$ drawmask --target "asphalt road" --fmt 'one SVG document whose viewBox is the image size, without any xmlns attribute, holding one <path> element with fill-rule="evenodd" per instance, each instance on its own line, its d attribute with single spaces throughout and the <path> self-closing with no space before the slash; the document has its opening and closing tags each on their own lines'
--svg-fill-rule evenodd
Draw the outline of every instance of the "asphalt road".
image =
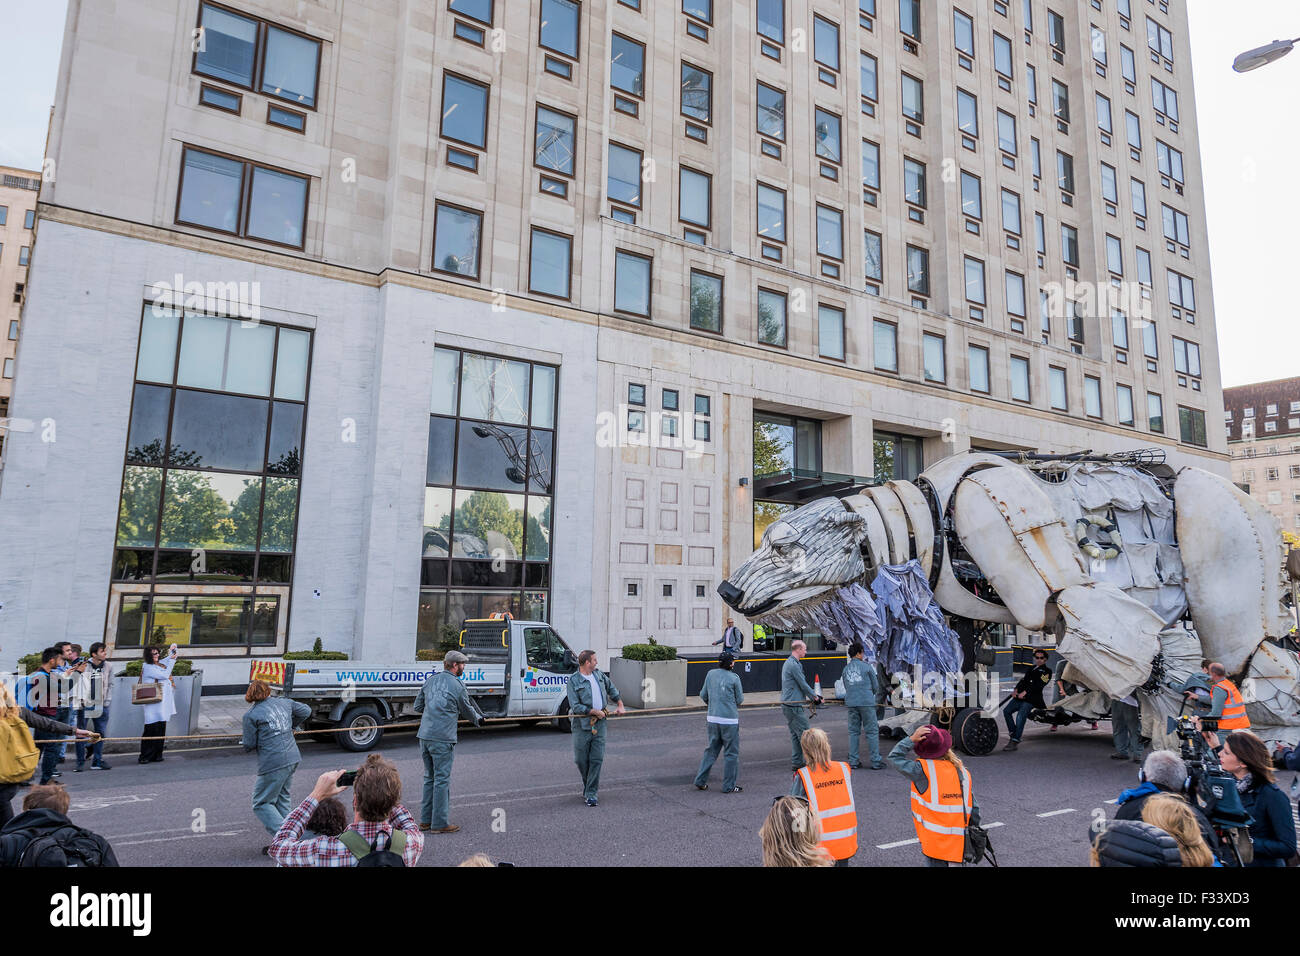
<svg viewBox="0 0 1300 956">
<path fill-rule="evenodd" d="M 428 836 L 421 865 L 453 865 L 476 851 L 520 865 L 757 865 L 761 859 L 758 831 L 775 795 L 789 792 L 789 736 L 778 710 L 758 710 L 742 715 L 740 794 L 722 795 L 719 763 L 706 793 L 691 786 L 703 747 L 706 729 L 702 714 L 613 720 L 597 809 L 583 804 L 569 736 L 550 729 L 513 727 L 462 732 L 452 779 L 452 821 L 463 828 L 457 834 Z M 72 820 L 109 838 L 124 866 L 270 866 L 259 850 L 269 839 L 250 810 L 256 758 L 239 750 L 196 752 L 172 751 L 164 763 L 142 766 L 130 755 L 112 756 L 112 771 L 74 774 L 65 762 L 62 780 L 72 793 Z M 1088 827 L 1094 813 L 1114 814 L 1113 798 L 1136 781 L 1134 763 L 1112 761 L 1108 723 L 1095 732 L 1082 724 L 1053 733 L 1032 724 L 1019 751 L 968 759 L 977 798 L 1001 865 L 1086 866 Z M 853 772 L 860 849 L 852 865 L 915 866 L 921 861 L 911 821 L 907 783 L 894 770 Z M 304 799 L 320 772 L 357 766 L 358 755 L 305 739 L 292 795 Z M 416 740 L 407 733 L 389 735 L 379 747 L 402 771 L 406 806 L 418 809 L 423 773 Z M 830 734 L 836 759 L 846 757 L 847 731 L 842 710 L 827 707 L 814 721 Z"/>
</svg>

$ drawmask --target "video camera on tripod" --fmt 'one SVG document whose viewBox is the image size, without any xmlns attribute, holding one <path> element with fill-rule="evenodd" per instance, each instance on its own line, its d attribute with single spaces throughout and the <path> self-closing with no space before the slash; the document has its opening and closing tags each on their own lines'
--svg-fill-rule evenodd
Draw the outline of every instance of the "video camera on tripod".
<svg viewBox="0 0 1300 956">
<path fill-rule="evenodd" d="M 1218 756 L 1205 740 L 1201 731 L 1217 732 L 1218 720 L 1202 718 L 1200 729 L 1192 716 L 1181 714 L 1177 717 L 1167 717 L 1167 733 L 1176 734 L 1180 742 L 1180 754 L 1189 771 L 1188 799 L 1201 804 L 1208 820 L 1220 840 L 1220 847 L 1215 849 L 1227 848 L 1236 866 L 1247 865 L 1253 858 L 1253 846 L 1248 829 L 1253 822 L 1252 817 L 1246 812 L 1237 789 L 1235 777 L 1222 769 Z"/>
</svg>

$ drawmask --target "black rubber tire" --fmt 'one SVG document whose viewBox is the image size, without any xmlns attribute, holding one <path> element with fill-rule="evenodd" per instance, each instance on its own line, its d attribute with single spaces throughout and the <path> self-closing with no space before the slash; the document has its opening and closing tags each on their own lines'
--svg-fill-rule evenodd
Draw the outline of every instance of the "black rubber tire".
<svg viewBox="0 0 1300 956">
<path fill-rule="evenodd" d="M 572 733 L 572 720 L 567 716 L 569 713 L 569 704 L 567 698 L 562 700 L 557 711 L 557 717 L 551 726 L 556 730 L 562 733 Z"/>
<path fill-rule="evenodd" d="M 378 745 L 384 734 L 381 717 L 378 708 L 370 704 L 357 704 L 348 708 L 339 723 L 339 728 L 347 728 L 349 732 L 335 734 L 338 743 L 343 749 L 354 752 L 363 752 L 371 750 Z"/>
<path fill-rule="evenodd" d="M 951 731 L 955 747 L 970 756 L 984 756 L 992 752 L 996 746 L 999 738 L 999 729 L 996 720 L 982 716 L 977 708 L 963 708 L 957 712 L 952 721 Z"/>
</svg>

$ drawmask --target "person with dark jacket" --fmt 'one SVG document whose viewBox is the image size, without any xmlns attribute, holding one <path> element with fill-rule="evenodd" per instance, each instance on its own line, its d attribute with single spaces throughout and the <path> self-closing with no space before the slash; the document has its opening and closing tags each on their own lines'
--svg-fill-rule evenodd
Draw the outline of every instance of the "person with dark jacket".
<svg viewBox="0 0 1300 956">
<path fill-rule="evenodd" d="M 1047 667 L 1048 655 L 1047 651 L 1039 649 L 1034 652 L 1034 666 L 1020 679 L 1003 711 L 1010 739 L 1003 751 L 1017 751 L 1028 717 L 1032 710 L 1045 708 L 1043 694 L 1052 678 L 1052 670 Z"/>
<path fill-rule="evenodd" d="M 1097 837 L 1090 851 L 1090 865 L 1094 867 L 1131 867 L 1152 868 L 1181 867 L 1182 863 L 1178 842 L 1172 835 L 1157 827 L 1139 820 L 1117 820 L 1110 823 Z"/>
<path fill-rule="evenodd" d="M 106 839 L 74 824 L 67 816 L 71 797 L 60 784 L 35 786 L 23 801 L 23 811 L 0 829 L 0 867 L 38 866 L 119 867 L 118 862 L 110 845 Z"/>
<path fill-rule="evenodd" d="M 1253 820 L 1249 830 L 1253 846 L 1253 860 L 1249 865 L 1253 867 L 1286 867 L 1286 861 L 1297 853 L 1297 837 L 1289 799 L 1275 783 L 1271 759 L 1266 746 L 1260 738 L 1248 731 L 1236 731 L 1229 734 L 1220 746 L 1217 734 L 1207 733 L 1207 740 L 1219 755 L 1222 769 L 1234 775 L 1243 807 Z"/>
<path fill-rule="evenodd" d="M 98 736 L 88 729 L 78 729 L 18 705 L 7 684 L 0 680 L 0 721 L 18 719 L 37 732 L 42 739 L 56 739 L 61 736 L 75 736 L 79 738 L 93 738 Z M 10 782 L 0 782 L 0 828 L 14 817 L 11 801 L 24 781 L 14 780 Z"/>
<path fill-rule="evenodd" d="M 1280 746 L 1274 755 L 1274 763 L 1279 769 L 1300 771 L 1300 747 L 1295 748 Z"/>
<path fill-rule="evenodd" d="M 1122 791 L 1118 799 L 1116 820 L 1141 820 L 1143 807 L 1151 796 L 1162 793 L 1176 796 L 1182 799 L 1188 776 L 1186 764 L 1178 754 L 1169 750 L 1157 750 L 1148 755 L 1140 775 L 1140 786 Z M 1218 857 L 1218 841 L 1208 819 L 1200 807 L 1186 800 L 1196 819 L 1202 838 Z"/>
</svg>

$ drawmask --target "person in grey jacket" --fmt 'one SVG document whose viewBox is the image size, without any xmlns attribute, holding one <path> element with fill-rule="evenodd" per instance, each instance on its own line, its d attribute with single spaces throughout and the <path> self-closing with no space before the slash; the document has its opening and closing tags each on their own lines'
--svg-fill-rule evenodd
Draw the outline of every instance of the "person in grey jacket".
<svg viewBox="0 0 1300 956">
<path fill-rule="evenodd" d="M 802 733 L 811 727 L 806 706 L 807 702 L 822 704 L 824 699 L 816 695 L 806 678 L 801 662 L 806 653 L 806 643 L 800 639 L 791 643 L 791 653 L 783 665 L 781 675 L 781 697 L 782 709 L 791 736 L 792 748 L 792 771 L 796 772 L 805 766 L 801 742 Z"/>
<path fill-rule="evenodd" d="M 743 788 L 737 785 L 739 765 L 739 707 L 744 697 L 741 679 L 733 670 L 734 656 L 724 651 L 719 658 L 719 666 L 708 674 L 701 689 L 700 698 L 708 707 L 706 722 L 708 741 L 694 784 L 698 790 L 707 790 L 711 770 L 720 752 L 724 752 L 724 770 L 723 793 L 742 792 Z"/>
<path fill-rule="evenodd" d="M 422 716 L 417 735 L 424 767 L 424 779 L 419 828 L 437 833 L 454 833 L 460 827 L 448 821 L 450 798 L 449 786 L 455 747 L 458 740 L 458 721 L 462 715 L 479 727 L 486 718 L 470 697 L 461 678 L 469 658 L 459 651 L 448 651 L 443 660 L 443 669 L 425 682 L 417 696 L 413 709 Z"/>
<path fill-rule="evenodd" d="M 851 769 L 860 769 L 860 737 L 865 731 L 871 758 L 871 769 L 879 770 L 884 768 L 879 746 L 879 735 L 876 709 L 880 690 L 875 667 L 864 660 L 864 646 L 855 640 L 849 647 L 850 658 L 845 667 L 842 677 L 845 688 L 845 699 L 850 740 L 849 744 L 848 763 Z"/>
<path fill-rule="evenodd" d="M 569 677 L 567 685 L 567 700 L 570 712 L 575 761 L 583 780 L 583 797 L 588 807 L 598 806 L 598 786 L 605 751 L 606 719 L 611 700 L 617 704 L 617 714 L 626 712 L 619 691 L 607 674 L 597 668 L 597 656 L 593 650 L 585 649 L 578 656 L 579 670 Z"/>
<path fill-rule="evenodd" d="M 928 725 L 923 725 L 896 745 L 888 756 L 889 763 L 914 785 L 920 796 L 925 797 L 929 787 L 929 780 L 921 760 L 949 759 L 961 769 L 960 761 L 947 755 L 951 745 L 951 738 L 947 731 Z M 971 810 L 967 826 L 980 826 L 980 808 L 973 791 L 970 795 Z M 925 855 L 923 843 L 923 854 L 926 867 L 948 867 L 949 862 Z M 918 745 L 924 748 L 918 753 Z M 929 742 L 926 737 L 934 737 Z"/>
<path fill-rule="evenodd" d="M 242 718 L 242 743 L 246 752 L 258 752 L 258 774 L 253 788 L 252 804 L 254 814 L 273 838 L 277 834 L 290 810 L 290 790 L 294 774 L 300 761 L 300 754 L 293 731 L 311 715 L 311 708 L 305 704 L 280 697 L 272 697 L 269 684 L 261 680 L 253 680 L 246 691 L 245 700 L 252 705 Z M 269 851 L 269 844 L 262 849 L 265 856 Z"/>
</svg>

